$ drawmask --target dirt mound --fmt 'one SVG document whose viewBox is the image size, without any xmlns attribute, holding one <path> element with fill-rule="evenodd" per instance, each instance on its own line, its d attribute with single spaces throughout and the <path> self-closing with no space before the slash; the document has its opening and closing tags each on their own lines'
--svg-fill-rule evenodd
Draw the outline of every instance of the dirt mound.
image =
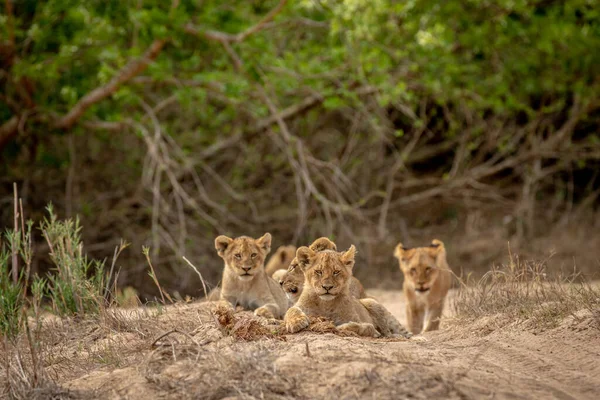
<svg viewBox="0 0 600 400">
<path fill-rule="evenodd" d="M 467 325 L 460 325 L 447 318 L 440 331 L 422 335 L 427 340 L 371 339 L 340 335 L 330 322 L 318 319 L 312 321 L 310 330 L 297 334 L 286 334 L 280 321 L 269 321 L 256 317 L 250 312 L 235 312 L 217 307 L 214 303 L 196 303 L 168 307 L 158 310 L 115 311 L 107 320 L 109 328 L 78 322 L 53 321 L 58 346 L 44 350 L 57 356 L 47 367 L 66 396 L 74 398 L 182 399 L 262 398 L 266 399 L 313 398 L 451 398 L 595 398 L 600 391 L 600 333 L 597 316 L 587 311 L 568 317 L 557 327 L 539 332 L 519 322 L 499 324 L 495 318 L 485 318 Z M 385 304 L 403 322 L 404 300 L 399 292 L 374 291 L 373 295 Z M 452 317 L 448 308 L 445 317 Z"/>
</svg>

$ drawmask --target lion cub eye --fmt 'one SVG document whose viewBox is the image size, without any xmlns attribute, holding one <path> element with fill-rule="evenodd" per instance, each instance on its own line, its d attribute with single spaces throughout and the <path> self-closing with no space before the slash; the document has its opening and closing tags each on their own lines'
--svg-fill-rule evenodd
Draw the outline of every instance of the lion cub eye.
<svg viewBox="0 0 600 400">
<path fill-rule="evenodd" d="M 338 276 L 339 275 L 341 271 L 339 270 L 335 270 L 333 274 L 334 276 Z"/>
<path fill-rule="evenodd" d="M 315 274 L 319 276 L 323 275 L 322 274 L 322 271 L 320 270 L 315 270 Z"/>
<path fill-rule="evenodd" d="M 258 253 L 252 253 L 251 256 L 252 259 L 256 258 L 257 254 Z"/>
<path fill-rule="evenodd" d="M 428 274 L 431 272 L 432 268 L 431 267 L 427 267 L 425 271 L 427 275 Z"/>
<path fill-rule="evenodd" d="M 416 274 L 416 268 L 412 268 L 411 267 L 410 272 L 412 275 Z"/>
<path fill-rule="evenodd" d="M 242 258 L 240 253 L 238 253 L 234 255 L 235 258 L 239 260 Z"/>
</svg>

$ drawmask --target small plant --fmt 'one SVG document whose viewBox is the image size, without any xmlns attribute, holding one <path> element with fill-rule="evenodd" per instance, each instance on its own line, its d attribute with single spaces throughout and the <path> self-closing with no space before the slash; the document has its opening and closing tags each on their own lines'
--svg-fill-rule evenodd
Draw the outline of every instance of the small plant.
<svg viewBox="0 0 600 400">
<path fill-rule="evenodd" d="M 22 312 L 24 301 L 21 279 L 15 284 L 12 279 L 10 259 L 11 251 L 3 246 L 0 249 L 0 333 L 5 337 L 13 338 L 17 336 L 21 329 L 21 324 Z"/>
<path fill-rule="evenodd" d="M 161 296 L 161 301 L 163 305 L 166 304 L 165 297 L 172 303 L 175 303 L 171 297 L 168 293 L 163 290 L 156 276 L 156 274 L 151 261 L 150 254 L 150 250 L 148 246 L 143 246 L 142 251 L 147 260 L 148 264 L 149 264 L 150 270 L 148 274 L 153 280 L 158 289 Z"/>
<path fill-rule="evenodd" d="M 23 222 L 21 226 L 23 230 L 19 231 L 17 223 L 14 230 L 6 230 L 3 236 L 4 240 L 0 234 L 0 334 L 5 337 L 14 338 L 19 334 L 23 327 L 22 323 L 24 310 L 27 304 L 26 295 L 26 291 L 32 256 L 31 241 L 30 242 L 32 222 L 27 222 L 27 230 Z M 16 267 L 19 254 L 25 262 L 26 268 L 18 271 Z M 41 297 L 36 299 L 34 297 L 33 301 L 39 301 Z M 38 282 L 38 286 L 43 284 Z"/>
<path fill-rule="evenodd" d="M 73 315 L 98 314 L 100 309 L 105 303 L 107 287 L 104 261 L 94 260 L 89 260 L 83 249 L 83 244 L 81 238 L 81 228 L 78 217 L 74 220 L 68 219 L 62 221 L 57 219 L 51 204 L 46 207 L 50 218 L 45 218 L 40 227 L 50 249 L 50 256 L 55 266 L 55 273 L 48 276 L 48 291 L 55 313 L 62 315 Z"/>
</svg>

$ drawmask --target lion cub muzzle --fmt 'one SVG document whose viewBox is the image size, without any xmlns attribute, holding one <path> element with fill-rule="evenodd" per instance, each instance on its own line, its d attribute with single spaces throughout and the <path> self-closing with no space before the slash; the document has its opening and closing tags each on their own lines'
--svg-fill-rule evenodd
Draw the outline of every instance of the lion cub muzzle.
<svg viewBox="0 0 600 400">
<path fill-rule="evenodd" d="M 431 287 L 426 287 L 425 284 L 418 284 L 420 285 L 415 285 L 415 292 L 419 294 L 425 294 L 429 292 L 430 288 Z"/>
<path fill-rule="evenodd" d="M 242 266 L 241 268 L 243 272 L 242 273 L 238 275 L 238 277 L 240 280 L 247 281 L 252 279 L 253 275 L 251 272 L 251 271 L 253 267 L 251 266 Z"/>
<path fill-rule="evenodd" d="M 333 283 L 325 282 L 321 285 L 321 286 L 318 292 L 319 297 L 321 300 L 328 301 L 332 300 L 339 294 L 336 287 Z"/>
</svg>

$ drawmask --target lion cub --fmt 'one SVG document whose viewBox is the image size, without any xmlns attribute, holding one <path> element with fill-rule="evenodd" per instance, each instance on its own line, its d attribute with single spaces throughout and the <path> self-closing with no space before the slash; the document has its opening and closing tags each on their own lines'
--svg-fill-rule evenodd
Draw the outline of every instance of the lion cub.
<svg viewBox="0 0 600 400">
<path fill-rule="evenodd" d="M 310 323 L 309 316 L 321 316 L 332 320 L 339 330 L 354 332 L 361 336 L 369 336 L 373 337 L 399 335 L 409 337 L 408 333 L 400 324 L 383 306 L 373 299 L 357 299 L 350 294 L 349 287 L 356 250 L 353 245 L 345 252 L 339 252 L 332 250 L 325 250 L 317 252 L 307 247 L 301 247 L 297 250 L 296 257 L 305 277 L 304 287 L 296 305 L 290 308 L 284 318 L 287 332 L 294 333 L 306 328 Z"/>
<path fill-rule="evenodd" d="M 431 331 L 439 329 L 440 320 L 446 296 L 451 284 L 451 272 L 446 259 L 446 253 L 444 245 L 440 240 L 435 239 L 429 247 L 406 248 L 400 243 L 396 246 L 394 255 L 399 261 L 400 268 L 404 275 L 403 289 L 407 303 L 406 311 L 409 330 L 414 334 L 420 333 L 423 329 L 424 321 L 427 316 L 427 324 L 424 331 Z"/>
<path fill-rule="evenodd" d="M 301 295 L 304 285 L 305 279 L 303 271 L 299 266 L 298 259 L 294 257 L 287 271 L 280 277 L 279 282 L 285 293 L 291 305 L 295 304 Z M 337 247 L 334 242 L 325 237 L 322 237 L 316 240 L 308 247 L 312 250 L 316 252 L 327 250 L 337 251 Z M 358 279 L 353 276 L 350 279 L 350 294 L 357 299 L 365 298 L 366 294 L 362 285 Z"/>
<path fill-rule="evenodd" d="M 243 236 L 233 239 L 223 235 L 219 236 L 215 239 L 215 246 L 219 256 L 223 259 L 225 264 L 220 295 L 220 300 L 230 302 L 233 306 L 240 305 L 247 309 L 255 310 L 255 315 L 267 318 L 281 318 L 287 310 L 287 299 L 279 284 L 265 274 L 264 262 L 267 255 L 270 251 L 271 243 L 271 235 L 267 233 L 258 239 Z"/>
<path fill-rule="evenodd" d="M 265 266 L 265 270 L 268 276 L 273 277 L 277 271 L 285 271 L 290 267 L 291 262 L 295 256 L 296 251 L 296 247 L 292 245 L 288 245 L 286 246 L 280 246 L 269 259 Z M 278 273 L 282 275 L 282 272 Z"/>
</svg>

